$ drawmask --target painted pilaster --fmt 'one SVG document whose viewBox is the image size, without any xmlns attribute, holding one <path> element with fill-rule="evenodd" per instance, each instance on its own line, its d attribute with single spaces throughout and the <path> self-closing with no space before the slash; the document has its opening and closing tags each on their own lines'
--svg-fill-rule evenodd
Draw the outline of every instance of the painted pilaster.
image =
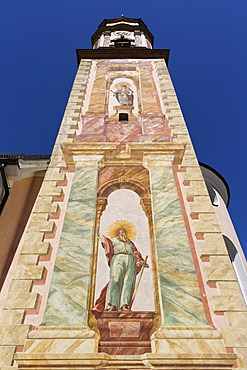
<svg viewBox="0 0 247 370">
<path fill-rule="evenodd" d="M 95 155 L 93 156 L 82 156 L 76 159 L 76 167 L 65 219 L 58 252 L 55 264 L 51 286 L 42 326 L 56 326 L 60 327 L 71 326 L 88 326 L 88 304 L 90 291 L 91 275 L 91 270 L 94 241 L 94 227 L 96 211 L 97 184 L 98 170 L 97 163 L 102 157 Z"/>
<path fill-rule="evenodd" d="M 157 262 L 158 286 L 158 293 L 160 305 L 161 319 L 160 328 L 154 332 L 151 338 L 152 349 L 152 353 L 167 353 L 171 354 L 180 353 L 218 353 L 225 354 L 226 352 L 221 333 L 211 327 L 207 322 L 200 292 L 194 263 L 181 207 L 172 169 L 172 164 L 173 156 L 149 155 L 145 157 L 145 167 L 149 168 L 151 187 L 151 196 L 153 208 L 154 244 Z"/>
<path fill-rule="evenodd" d="M 154 233 L 155 241 L 155 248 L 157 256 L 158 271 L 159 291 L 161 310 L 161 327 L 203 327 L 208 326 L 205 316 L 195 270 L 180 204 L 173 175 L 171 163 L 171 158 L 162 156 L 150 155 L 146 157 L 145 166 L 149 169 L 150 175 L 153 210 Z M 182 283 L 186 280 L 186 285 Z"/>
<path fill-rule="evenodd" d="M 37 354 L 47 353 L 51 354 L 66 353 L 70 354 L 77 353 L 92 353 L 97 352 L 98 344 L 98 335 L 92 330 L 89 327 L 88 321 L 90 309 L 89 305 L 90 299 L 92 272 L 92 263 L 94 248 L 94 231 L 96 211 L 98 168 L 98 163 L 102 157 L 101 155 L 84 155 L 80 156 L 75 156 L 75 171 L 59 246 L 54 268 L 50 289 L 43 321 L 37 330 L 30 332 L 24 347 L 25 356 L 34 356 Z"/>
<path fill-rule="evenodd" d="M 202 277 L 205 293 L 208 303 L 212 320 L 215 326 L 221 333 L 228 351 L 239 353 L 238 366 L 241 368 L 245 366 L 246 358 L 246 321 L 242 318 L 246 316 L 246 306 L 244 309 L 244 304 L 234 271 L 231 264 L 216 216 L 214 207 L 212 206 L 196 156 L 171 79 L 168 69 L 164 61 L 160 60 L 154 61 L 161 97 L 166 113 L 171 131 L 173 143 L 186 142 L 186 148 L 182 163 L 179 167 L 180 172 L 178 176 L 183 199 L 189 223 Z M 236 311 L 238 311 L 238 320 L 236 321 Z M 242 319 L 239 320 L 241 314 Z"/>
</svg>

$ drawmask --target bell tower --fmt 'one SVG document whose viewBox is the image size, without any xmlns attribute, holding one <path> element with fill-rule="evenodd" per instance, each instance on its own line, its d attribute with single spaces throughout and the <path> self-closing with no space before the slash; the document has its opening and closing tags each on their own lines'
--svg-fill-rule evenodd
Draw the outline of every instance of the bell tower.
<svg viewBox="0 0 247 370">
<path fill-rule="evenodd" d="M 142 20 L 122 16 L 114 19 L 104 19 L 92 37 L 92 49 L 77 49 L 78 70 L 44 180 L 6 280 L 1 320 L 4 339 L 0 345 L 0 364 L 7 369 L 97 369 L 186 369 L 230 369 L 234 366 L 244 369 L 246 350 L 246 307 L 244 299 L 244 285 L 239 282 L 238 276 L 246 274 L 241 247 L 237 247 L 243 272 L 238 275 L 230 259 L 223 231 L 225 216 L 215 210 L 212 195 L 216 194 L 221 203 L 228 197 L 225 182 L 211 169 L 198 163 L 168 70 L 169 49 L 153 49 L 153 36 Z"/>
<path fill-rule="evenodd" d="M 119 47 L 128 47 L 135 48 L 140 47 L 145 48 L 152 49 L 154 40 L 153 36 L 144 23 L 141 19 L 136 19 L 128 18 L 121 16 L 120 18 L 112 19 L 105 19 L 99 26 L 97 30 L 92 37 L 92 45 L 93 49 L 96 49 L 104 47 L 108 47 L 112 48 Z"/>
</svg>

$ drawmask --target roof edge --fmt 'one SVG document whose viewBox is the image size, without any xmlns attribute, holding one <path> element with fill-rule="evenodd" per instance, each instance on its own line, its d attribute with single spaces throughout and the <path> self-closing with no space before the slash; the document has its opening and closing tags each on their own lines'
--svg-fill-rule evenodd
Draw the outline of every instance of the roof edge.
<svg viewBox="0 0 247 370">
<path fill-rule="evenodd" d="M 228 207 L 230 200 L 230 189 L 228 184 L 224 177 L 216 170 L 212 167 L 204 163 L 200 162 L 199 163 L 200 167 L 203 167 L 210 171 L 220 179 L 222 183 L 226 190 L 227 196 L 226 206 Z"/>
</svg>

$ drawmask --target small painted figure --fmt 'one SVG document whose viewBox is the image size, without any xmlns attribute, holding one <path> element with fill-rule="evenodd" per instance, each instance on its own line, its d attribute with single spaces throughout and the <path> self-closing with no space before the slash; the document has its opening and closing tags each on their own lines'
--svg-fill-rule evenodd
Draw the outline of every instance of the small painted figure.
<svg viewBox="0 0 247 370">
<path fill-rule="evenodd" d="M 121 85 L 121 88 L 118 90 L 114 92 L 115 91 L 112 91 L 113 93 L 120 105 L 133 105 L 134 95 L 132 90 L 126 85 Z"/>
<path fill-rule="evenodd" d="M 110 280 L 106 287 L 102 291 L 92 311 L 95 315 L 96 313 L 104 310 L 111 311 L 130 311 L 130 305 L 135 286 L 136 276 L 139 272 L 142 266 L 148 267 L 141 254 L 137 249 L 135 245 L 128 237 L 125 229 L 122 228 L 117 231 L 117 237 L 110 239 L 102 235 L 99 235 L 110 269 Z"/>
</svg>

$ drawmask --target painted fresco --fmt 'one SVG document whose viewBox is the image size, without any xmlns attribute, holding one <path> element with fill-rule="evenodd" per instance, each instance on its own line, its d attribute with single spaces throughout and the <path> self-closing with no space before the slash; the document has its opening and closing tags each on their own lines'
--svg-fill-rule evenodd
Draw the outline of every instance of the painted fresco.
<svg viewBox="0 0 247 370">
<path fill-rule="evenodd" d="M 137 89 L 133 81 L 130 77 L 121 77 L 113 79 L 113 80 L 110 86 L 109 97 L 109 121 L 119 121 L 119 114 L 124 113 L 128 115 L 127 118 L 128 121 L 138 121 L 138 108 L 137 93 Z"/>
<path fill-rule="evenodd" d="M 93 242 L 95 215 L 96 201 L 97 168 L 92 166 L 76 169 L 67 208 L 66 214 L 53 274 L 52 281 L 47 304 L 42 326 L 55 326 L 59 327 L 70 326 L 78 326 L 87 325 L 88 321 L 88 310 L 87 303 L 90 289 L 91 275 L 91 263 L 93 251 Z"/>
<path fill-rule="evenodd" d="M 154 220 L 155 246 L 157 257 L 160 302 L 162 306 L 162 326 L 182 327 L 187 326 L 208 326 L 203 307 L 194 264 L 192 257 L 190 246 L 184 221 L 173 175 L 172 168 L 167 168 L 162 166 L 162 162 L 158 163 L 154 166 L 150 166 Z"/>
<path fill-rule="evenodd" d="M 165 114 L 162 110 L 155 81 L 154 67 L 152 62 L 148 60 L 128 60 L 124 61 L 118 60 L 101 60 L 96 62 L 95 69 L 95 76 L 92 82 L 92 90 L 88 90 L 88 96 L 87 109 L 83 110 L 81 130 L 74 139 L 75 142 L 166 142 L 171 142 L 170 130 L 168 126 L 168 122 Z M 124 113 L 128 114 L 128 121 L 119 121 L 119 113 Z M 125 100 L 122 98 L 121 103 L 118 97 L 121 93 L 129 97 Z"/>
<path fill-rule="evenodd" d="M 124 369 L 216 369 L 223 368 L 230 370 L 236 358 L 232 352 L 234 346 L 242 347 L 243 332 L 229 330 L 224 325 L 228 319 L 220 314 L 227 309 L 213 313 L 223 330 L 214 329 L 211 319 L 213 298 L 224 298 L 223 307 L 232 310 L 233 300 L 217 295 L 216 290 L 225 290 L 225 270 L 231 285 L 234 278 L 224 261 L 219 270 L 213 264 L 213 259 L 222 262 L 217 256 L 199 258 L 201 245 L 195 249 L 197 235 L 202 243 L 216 242 L 215 236 L 219 231 L 206 202 L 203 182 L 164 59 L 168 59 L 168 50 L 145 50 L 152 47 L 152 36 L 141 19 L 129 19 L 122 16 L 119 20 L 122 28 L 115 32 L 116 20 L 104 20 L 94 35 L 94 48 L 102 48 L 91 60 L 82 58 L 47 173 L 39 195 L 39 205 L 32 215 L 26 239 L 4 312 L 8 323 L 1 328 L 2 337 L 7 336 L 7 341 L 0 349 L 0 361 L 6 368 L 35 369 Z M 134 54 L 137 59 L 106 59 L 118 51 L 107 53 L 106 46 L 119 46 L 125 43 L 132 46 L 141 46 Z M 203 263 L 212 265 L 203 271 L 209 272 L 207 278 L 199 274 Z M 199 195 L 191 208 L 187 205 L 194 194 Z M 123 32 L 123 24 L 133 28 L 131 32 Z M 194 209 L 194 216 L 188 220 L 190 209 Z M 97 55 L 107 58 L 96 60 Z M 185 184 L 189 189 L 189 193 L 185 193 Z M 131 58 L 134 50 L 128 50 Z M 144 59 L 149 55 L 155 59 Z"/>
<path fill-rule="evenodd" d="M 172 162 L 166 161 L 171 157 L 149 156 L 143 157 L 142 147 L 138 148 L 137 155 L 128 161 L 127 147 L 120 144 L 120 152 L 127 153 L 119 160 L 111 149 L 99 158 L 105 158 L 103 164 L 96 160 L 92 162 L 86 155 L 83 164 L 77 163 L 52 281 L 43 326 L 68 324 L 73 326 L 88 322 L 92 316 L 98 319 L 106 312 L 150 312 L 156 317 L 154 326 L 175 327 L 192 326 L 207 326 L 196 274 L 172 169 Z M 157 143 L 170 140 L 158 94 L 152 61 L 133 61 L 125 63 L 124 75 L 121 61 L 103 61 L 95 62 L 94 78 L 88 91 L 88 100 L 80 131 L 73 141 L 77 143 L 95 141 L 95 149 L 100 141 L 138 141 L 146 147 L 145 141 Z M 128 114 L 130 122 L 119 122 L 119 115 L 122 111 Z M 59 308 L 55 307 L 57 301 L 61 302 Z"/>
<path fill-rule="evenodd" d="M 158 287 L 154 288 L 152 269 L 146 269 L 132 308 L 137 311 L 155 311 L 154 300 L 154 295 L 158 295 L 162 308 L 163 326 L 190 326 L 207 325 L 205 318 L 190 248 L 171 168 L 164 168 L 160 162 L 160 166 L 150 167 L 151 179 L 151 194 L 153 205 L 153 216 L 154 224 L 151 230 L 145 213 L 140 205 L 140 197 L 131 190 L 116 190 L 108 196 L 108 204 L 100 219 L 99 236 L 108 235 L 113 241 L 118 239 L 118 230 L 123 228 L 130 237 L 130 243 L 127 247 L 127 254 L 133 254 L 132 245 L 137 246 L 138 260 L 143 261 L 147 255 L 151 264 L 157 264 L 158 278 Z M 96 193 L 97 169 L 91 167 L 77 168 L 73 183 L 54 271 L 50 294 L 43 325 L 62 325 L 67 321 L 74 325 L 79 325 L 83 320 L 87 321 L 88 300 L 91 278 L 91 264 L 92 258 L 97 258 L 96 297 L 100 295 L 101 290 L 109 279 L 109 269 L 102 245 L 98 247 L 98 256 L 94 256 L 94 227 L 97 198 Z M 153 256 L 158 259 L 152 261 L 150 235 L 154 230 L 155 252 Z M 108 231 L 115 222 L 119 225 L 114 234 Z M 66 299 L 66 290 L 72 299 Z M 58 312 L 56 305 L 58 299 L 60 303 Z M 129 223 L 135 231 L 131 234 Z M 115 249 L 120 248 L 115 241 Z M 59 285 L 65 281 L 69 284 Z M 134 285 L 128 288 L 133 291 Z M 121 310 L 121 307 L 117 307 L 116 311 Z M 66 316 L 69 309 L 70 315 Z M 184 281 L 188 282 L 185 286 Z"/>
<path fill-rule="evenodd" d="M 148 256 L 148 265 L 150 258 L 150 242 L 148 220 L 140 204 L 140 198 L 135 192 L 126 189 L 122 189 L 112 192 L 108 199 L 108 204 L 105 211 L 103 213 L 100 222 L 100 234 L 105 235 L 109 237 L 109 231 L 112 227 L 117 226 L 115 230 L 110 235 L 112 238 L 116 238 L 115 232 L 122 227 L 127 229 L 127 237 L 133 242 L 144 259 Z M 154 289 L 152 279 L 152 273 L 151 268 L 144 270 L 136 295 L 131 308 L 134 311 L 147 311 L 154 310 Z M 97 268 L 96 288 L 95 297 L 99 297 L 101 290 L 109 281 L 109 269 L 103 247 L 100 244 L 99 248 Z"/>
<path fill-rule="evenodd" d="M 110 354 L 142 354 L 151 352 L 151 334 L 161 328 L 169 328 L 208 327 L 197 279 L 195 268 L 173 173 L 174 153 L 174 146 L 169 147 L 162 143 L 169 143 L 171 139 L 166 117 L 159 99 L 159 93 L 152 61 L 129 61 L 123 66 L 123 62 L 102 60 L 94 63 L 93 77 L 87 91 L 87 99 L 82 116 L 81 125 L 74 140 L 76 153 L 73 158 L 76 168 L 54 270 L 45 314 L 42 327 L 57 326 L 89 326 L 100 334 L 98 351 Z M 125 121 L 120 120 L 121 114 L 125 114 Z M 129 143 L 139 143 L 133 146 Z"/>
</svg>

